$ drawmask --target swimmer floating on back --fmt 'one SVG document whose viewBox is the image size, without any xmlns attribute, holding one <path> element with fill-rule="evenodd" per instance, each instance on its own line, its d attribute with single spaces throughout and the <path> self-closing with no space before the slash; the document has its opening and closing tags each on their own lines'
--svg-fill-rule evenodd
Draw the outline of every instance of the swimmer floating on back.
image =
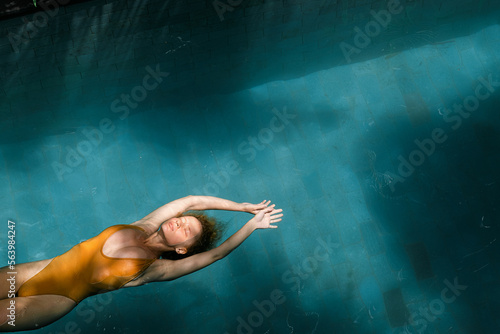
<svg viewBox="0 0 500 334">
<path fill-rule="evenodd" d="M 15 304 L 15 326 L 9 325 L 8 308 L 12 299 L 8 297 L 10 270 L 6 267 L 0 269 L 0 332 L 38 329 L 55 321 L 67 314 L 82 300 L 98 293 L 112 291 L 124 287 L 140 286 L 147 283 L 173 280 L 201 269 L 225 257 L 236 248 L 256 229 L 276 228 L 275 223 L 281 221 L 282 213 L 266 200 L 258 204 L 240 203 L 209 196 L 187 196 L 164 205 L 140 220 L 128 225 L 116 225 L 109 227 L 98 235 L 75 246 L 65 253 L 55 258 L 16 265 L 15 287 L 16 291 Z M 182 214 L 191 210 L 209 210 L 211 209 L 249 212 L 256 215 L 239 230 L 218 247 L 211 249 L 219 230 L 213 219 L 209 218 L 202 214 Z M 184 258 L 174 260 L 164 259 L 170 255 Z"/>
</svg>

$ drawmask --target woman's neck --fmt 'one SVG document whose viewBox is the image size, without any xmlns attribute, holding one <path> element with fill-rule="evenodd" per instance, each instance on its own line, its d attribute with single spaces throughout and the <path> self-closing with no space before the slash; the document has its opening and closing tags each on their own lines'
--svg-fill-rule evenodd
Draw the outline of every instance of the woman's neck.
<svg viewBox="0 0 500 334">
<path fill-rule="evenodd" d="M 144 242 L 145 246 L 149 248 L 153 253 L 158 254 L 158 256 L 165 252 L 176 250 L 173 247 L 166 245 L 164 240 L 161 236 L 158 231 L 157 231 L 147 238 Z"/>
</svg>

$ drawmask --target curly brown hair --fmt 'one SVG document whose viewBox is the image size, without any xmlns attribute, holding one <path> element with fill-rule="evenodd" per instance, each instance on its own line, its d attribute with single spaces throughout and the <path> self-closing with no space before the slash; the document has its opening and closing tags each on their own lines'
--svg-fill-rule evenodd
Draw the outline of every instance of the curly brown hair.
<svg viewBox="0 0 500 334">
<path fill-rule="evenodd" d="M 188 247 L 186 254 L 179 254 L 174 251 L 166 252 L 162 254 L 162 258 L 166 259 L 175 260 L 185 258 L 195 254 L 207 251 L 215 247 L 215 244 L 221 239 L 224 229 L 222 225 L 212 217 L 207 216 L 203 211 L 188 211 L 175 217 L 191 216 L 194 217 L 200 221 L 202 228 L 201 233 L 192 246 Z"/>
</svg>

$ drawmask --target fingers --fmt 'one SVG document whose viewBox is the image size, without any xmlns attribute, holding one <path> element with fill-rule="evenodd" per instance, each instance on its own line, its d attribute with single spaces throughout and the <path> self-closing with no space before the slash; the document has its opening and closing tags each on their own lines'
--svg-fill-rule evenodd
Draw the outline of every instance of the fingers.
<svg viewBox="0 0 500 334">
<path fill-rule="evenodd" d="M 282 220 L 281 217 L 283 217 L 283 210 L 281 209 L 275 209 L 276 204 L 271 204 L 273 205 L 268 206 L 270 203 L 270 201 L 265 201 L 260 204 L 265 203 L 266 207 L 262 208 L 264 209 L 259 210 L 259 213 L 264 214 L 264 216 L 268 217 L 270 222 L 273 223 L 278 222 Z M 272 226 L 275 228 L 278 226 Z"/>
<path fill-rule="evenodd" d="M 269 217 L 270 219 L 270 224 L 276 223 L 282 221 L 283 214 L 279 212 L 282 212 L 282 209 L 278 209 L 280 210 L 275 210 L 271 213 Z M 276 228 L 279 226 L 271 225 L 269 226 L 272 228 Z"/>
<path fill-rule="evenodd" d="M 257 205 L 262 209 L 268 206 L 270 206 L 268 205 L 272 202 L 269 200 L 265 200 L 263 201 Z"/>
<path fill-rule="evenodd" d="M 280 209 L 275 209 L 275 205 L 277 204 L 272 204 L 272 205 L 265 208 L 261 210 L 261 211 L 265 213 L 265 214 L 274 215 L 278 214 L 284 210 Z M 281 215 L 282 217 L 282 214 Z"/>
<path fill-rule="evenodd" d="M 250 212 L 254 214 L 256 214 L 260 211 L 266 208 L 272 202 L 269 200 L 265 200 L 257 204 L 253 205 L 253 208 Z"/>
<path fill-rule="evenodd" d="M 270 217 L 270 219 L 274 220 L 275 219 L 280 219 L 280 221 L 282 216 L 283 218 L 283 214 L 271 214 Z"/>
<path fill-rule="evenodd" d="M 271 225 L 279 222 L 283 219 L 279 218 L 274 218 L 269 221 L 269 225 L 268 228 L 278 228 L 278 226 L 276 225 Z"/>
<path fill-rule="evenodd" d="M 273 205 L 266 207 L 261 211 L 264 211 L 264 213 L 269 213 L 273 211 L 275 206 L 275 204 L 271 204 Z"/>
</svg>

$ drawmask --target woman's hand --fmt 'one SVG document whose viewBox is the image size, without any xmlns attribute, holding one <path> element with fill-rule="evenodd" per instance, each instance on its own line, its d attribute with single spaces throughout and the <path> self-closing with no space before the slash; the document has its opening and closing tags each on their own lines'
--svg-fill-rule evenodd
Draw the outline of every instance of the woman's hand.
<svg viewBox="0 0 500 334">
<path fill-rule="evenodd" d="M 268 207 L 268 206 L 271 202 L 272 201 L 267 201 L 265 200 L 258 204 L 245 203 L 241 203 L 242 205 L 242 209 L 241 211 L 250 213 L 255 214 L 256 214 L 260 211 Z"/>
<path fill-rule="evenodd" d="M 250 220 L 254 227 L 256 229 L 277 228 L 278 226 L 270 224 L 276 223 L 282 220 L 281 217 L 283 216 L 282 209 L 274 209 L 275 204 L 272 205 L 261 210 L 257 213 L 255 217 Z"/>
</svg>

